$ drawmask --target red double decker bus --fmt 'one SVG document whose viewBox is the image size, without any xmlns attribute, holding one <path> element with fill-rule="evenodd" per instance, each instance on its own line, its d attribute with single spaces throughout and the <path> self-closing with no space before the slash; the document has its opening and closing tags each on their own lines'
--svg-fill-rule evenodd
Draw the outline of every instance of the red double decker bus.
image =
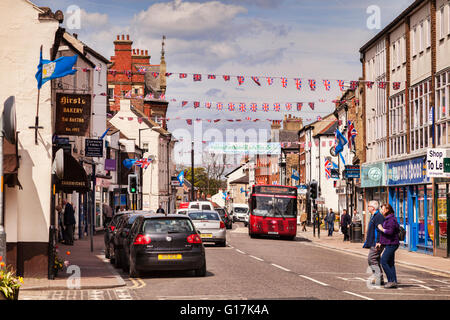
<svg viewBox="0 0 450 320">
<path fill-rule="evenodd" d="M 297 232 L 297 188 L 291 186 L 269 185 L 254 185 L 249 200 L 249 222 L 248 227 L 250 237 L 254 238 L 257 235 L 270 235 L 294 240 Z"/>
</svg>

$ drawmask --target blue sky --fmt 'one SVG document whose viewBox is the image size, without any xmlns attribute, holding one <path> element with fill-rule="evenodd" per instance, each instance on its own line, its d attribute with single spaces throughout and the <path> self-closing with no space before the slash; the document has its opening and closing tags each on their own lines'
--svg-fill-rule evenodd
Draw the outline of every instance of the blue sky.
<svg viewBox="0 0 450 320">
<path fill-rule="evenodd" d="M 168 72 L 245 75 L 246 79 L 241 87 L 234 78 L 227 84 L 222 80 L 193 82 L 192 77 L 182 80 L 175 77 L 168 78 L 166 98 L 179 101 L 169 105 L 168 117 L 221 119 L 234 119 L 248 116 L 261 119 L 282 119 L 285 113 L 273 112 L 255 114 L 199 109 L 194 111 L 193 106 L 181 110 L 180 101 L 242 102 L 279 103 L 283 106 L 285 102 L 315 102 L 316 107 L 314 111 L 305 106 L 301 112 L 290 112 L 296 116 L 304 117 L 306 124 L 318 116 L 328 114 L 334 107 L 331 101 L 339 96 L 340 92 L 335 79 L 356 80 L 361 76 L 359 49 L 380 30 L 369 30 L 367 26 L 369 15 L 366 11 L 369 6 L 376 5 L 380 8 L 381 28 L 385 26 L 414 1 L 410 0 L 226 0 L 219 1 L 205 0 L 185 0 L 155 1 L 133 0 L 31 0 L 36 4 L 65 12 L 70 5 L 76 5 L 82 10 L 81 29 L 67 31 L 78 33 L 80 39 L 108 58 L 113 54 L 113 42 L 117 34 L 130 34 L 134 48 L 149 50 L 151 63 L 159 64 L 162 35 L 166 35 L 166 59 Z M 303 87 L 301 91 L 296 90 L 293 80 L 289 80 L 288 87 L 283 89 L 278 79 L 274 85 L 257 87 L 249 77 L 253 75 L 298 78 L 302 79 Z M 215 126 L 222 130 L 241 127 L 242 123 L 221 121 Z M 186 126 L 186 121 L 169 121 L 169 130 Z M 307 79 L 316 79 L 318 89 L 312 93 L 307 86 Z M 269 128 L 269 121 L 250 123 L 254 128 Z M 332 89 L 325 92 L 321 79 L 331 79 Z M 204 123 L 204 129 L 212 125 Z"/>
</svg>

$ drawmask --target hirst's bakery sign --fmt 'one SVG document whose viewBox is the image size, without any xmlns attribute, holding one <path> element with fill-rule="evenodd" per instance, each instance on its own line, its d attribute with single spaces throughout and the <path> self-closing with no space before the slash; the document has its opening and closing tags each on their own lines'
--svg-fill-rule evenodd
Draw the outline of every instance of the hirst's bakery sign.
<svg viewBox="0 0 450 320">
<path fill-rule="evenodd" d="M 426 173 L 426 162 L 424 157 L 417 158 L 401 161 L 390 163 L 387 164 L 388 170 L 387 183 L 389 186 L 393 185 L 422 184 L 430 183 Z"/>
</svg>

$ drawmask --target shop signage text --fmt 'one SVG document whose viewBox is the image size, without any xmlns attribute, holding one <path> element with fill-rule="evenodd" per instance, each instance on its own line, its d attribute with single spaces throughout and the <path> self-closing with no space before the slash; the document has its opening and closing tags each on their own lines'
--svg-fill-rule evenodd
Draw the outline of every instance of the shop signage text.
<svg viewBox="0 0 450 320">
<path fill-rule="evenodd" d="M 444 172 L 444 160 L 446 156 L 447 150 L 445 149 L 428 149 L 427 154 L 427 160 L 426 164 L 427 174 L 430 177 L 445 177 L 450 176 L 450 174 Z"/>
<path fill-rule="evenodd" d="M 400 185 L 413 184 L 428 183 L 429 179 L 426 174 L 426 166 L 425 159 L 422 157 L 387 164 L 388 168 L 388 185 Z"/>
<path fill-rule="evenodd" d="M 55 133 L 59 135 L 84 136 L 89 135 L 89 128 L 91 113 L 91 95 L 87 94 L 71 94 L 56 92 L 56 110 Z"/>
</svg>

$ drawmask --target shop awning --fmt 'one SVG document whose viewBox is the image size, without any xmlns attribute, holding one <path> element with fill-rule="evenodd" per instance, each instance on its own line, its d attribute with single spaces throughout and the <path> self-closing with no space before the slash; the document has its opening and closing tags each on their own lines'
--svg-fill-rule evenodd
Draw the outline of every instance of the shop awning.
<svg viewBox="0 0 450 320">
<path fill-rule="evenodd" d="M 71 193 L 74 191 L 81 193 L 89 192 L 90 186 L 87 175 L 82 165 L 73 157 L 68 152 L 64 152 L 64 174 L 62 179 L 56 178 L 56 192 L 61 191 L 67 193 Z"/>
</svg>

